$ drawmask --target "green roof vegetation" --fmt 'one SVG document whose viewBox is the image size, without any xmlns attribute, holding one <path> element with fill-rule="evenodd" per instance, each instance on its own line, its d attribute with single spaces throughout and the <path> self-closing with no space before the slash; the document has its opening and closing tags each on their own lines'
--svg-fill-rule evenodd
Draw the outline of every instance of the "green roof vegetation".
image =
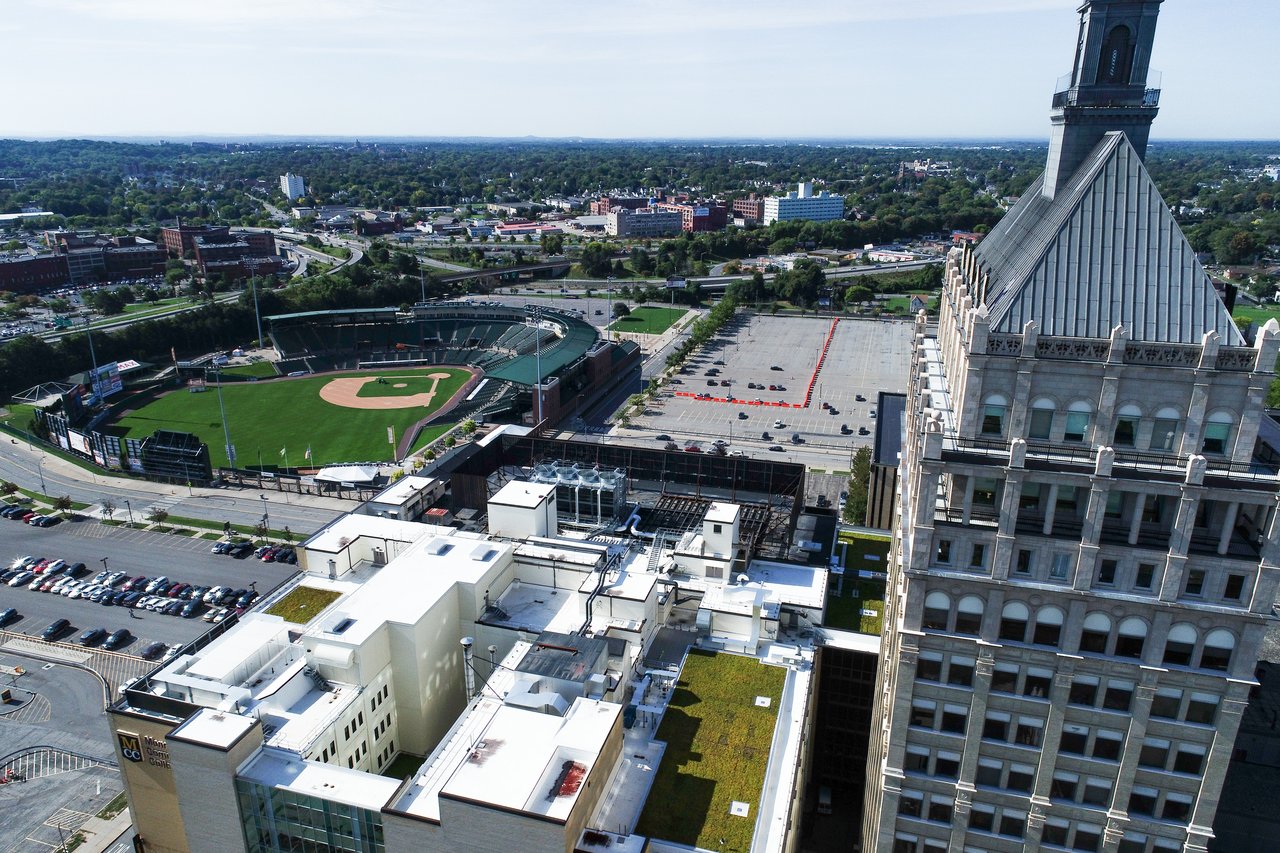
<svg viewBox="0 0 1280 853">
<path fill-rule="evenodd" d="M 890 537 L 841 530 L 835 552 L 845 570 L 843 577 L 832 576 L 829 584 L 824 625 L 879 636 L 883 628 L 885 585 L 883 580 L 858 577 L 859 570 L 887 574 Z"/>
<path fill-rule="evenodd" d="M 305 625 L 309 622 L 340 596 L 340 592 L 304 586 L 297 586 L 265 611 L 269 614 L 279 616 L 289 622 Z"/>
<path fill-rule="evenodd" d="M 784 669 L 764 665 L 752 658 L 724 653 L 716 654 L 693 650 L 688 655 L 656 736 L 667 745 L 636 830 L 640 835 L 727 853 L 748 851 L 759 812 L 764 776 L 786 674 Z M 749 804 L 748 817 L 731 816 L 728 809 L 734 800 Z M 767 708 L 755 705 L 757 695 L 770 699 Z"/>
</svg>

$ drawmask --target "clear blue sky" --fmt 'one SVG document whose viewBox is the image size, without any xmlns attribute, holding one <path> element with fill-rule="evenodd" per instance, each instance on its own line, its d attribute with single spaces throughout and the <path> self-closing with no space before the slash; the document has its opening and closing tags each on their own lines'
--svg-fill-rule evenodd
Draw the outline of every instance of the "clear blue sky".
<svg viewBox="0 0 1280 853">
<path fill-rule="evenodd" d="M 38 137 L 160 135 L 306 135 L 867 138 L 1046 137 L 1053 82 L 1072 64 L 1077 0 L 803 0 L 156 0 L 7 0 L 0 24 L 8 94 L 0 135 Z M 1280 77 L 1280 18 L 1273 0 L 1165 0 L 1151 67 L 1163 71 L 1164 98 L 1152 138 L 1280 139 L 1280 113 L 1270 92 Z"/>
</svg>

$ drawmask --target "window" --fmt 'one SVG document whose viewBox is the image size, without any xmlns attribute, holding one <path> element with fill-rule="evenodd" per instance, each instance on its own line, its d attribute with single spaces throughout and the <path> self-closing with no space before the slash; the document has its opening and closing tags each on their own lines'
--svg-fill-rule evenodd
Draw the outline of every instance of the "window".
<svg viewBox="0 0 1280 853">
<path fill-rule="evenodd" d="M 1060 751 L 1072 754 L 1082 755 L 1086 754 L 1088 743 L 1088 728 L 1083 726 L 1064 724 L 1060 740 Z"/>
<path fill-rule="evenodd" d="M 1220 411 L 1210 415 L 1204 427 L 1204 439 L 1202 449 L 1203 453 L 1222 454 L 1227 453 L 1231 436 L 1233 419 L 1231 413 Z"/>
<path fill-rule="evenodd" d="M 1088 777 L 1085 783 L 1083 794 L 1081 800 L 1085 804 L 1105 807 L 1109 805 L 1112 794 L 1112 783 L 1109 779 L 1097 777 Z"/>
<path fill-rule="evenodd" d="M 992 395 L 987 398 L 984 408 L 981 428 L 982 434 L 999 436 L 1004 434 L 1004 425 L 1008 404 L 1007 399 L 1000 395 Z"/>
<path fill-rule="evenodd" d="M 1153 584 L 1155 569 L 1155 565 L 1150 563 L 1140 563 L 1137 569 L 1134 586 L 1138 589 L 1145 590 L 1150 590 Z"/>
<path fill-rule="evenodd" d="M 951 602 L 946 594 L 937 591 L 928 593 L 926 597 L 923 610 L 922 626 L 926 629 L 947 631 L 951 607 Z"/>
<path fill-rule="evenodd" d="M 1180 794 L 1170 793 L 1166 795 L 1161 817 L 1167 820 L 1171 820 L 1185 823 L 1190 818 L 1192 803 L 1192 798 Z"/>
<path fill-rule="evenodd" d="M 941 682 L 942 655 L 935 653 L 921 653 L 917 662 L 916 675 L 918 680 L 937 682 Z"/>
<path fill-rule="evenodd" d="M 1002 612 L 999 634 L 999 639 L 1020 642 L 1025 642 L 1027 626 L 1029 619 L 1029 610 L 1026 605 L 1020 602 L 1009 602 L 1004 605 Z"/>
<path fill-rule="evenodd" d="M 993 832 L 995 824 L 995 810 L 988 807 L 980 807 L 974 806 L 970 813 L 968 829 L 986 832 Z"/>
<path fill-rule="evenodd" d="M 1055 552 L 1050 570 L 1050 578 L 1059 580 L 1066 579 L 1069 575 L 1071 564 L 1071 555 L 1064 552 Z"/>
<path fill-rule="evenodd" d="M 998 832 L 1001 835 L 1017 838 L 1022 838 L 1025 832 L 1025 824 L 1026 818 L 1025 813 L 1015 812 L 1006 809 L 1002 811 Z"/>
<path fill-rule="evenodd" d="M 980 786 L 993 787 L 1000 787 L 1003 766 L 1000 761 L 989 759 L 979 759 L 975 777 L 975 783 Z"/>
<path fill-rule="evenodd" d="M 899 801 L 898 814 L 911 817 L 921 817 L 923 810 L 923 795 L 919 793 L 904 791 L 901 795 Z"/>
<path fill-rule="evenodd" d="M 1168 760 L 1170 743 L 1168 740 L 1148 738 L 1143 741 L 1138 760 L 1139 766 L 1160 770 L 1164 770 Z"/>
<path fill-rule="evenodd" d="M 1136 406 L 1128 405 L 1121 408 L 1118 414 L 1112 443 L 1117 447 L 1135 447 L 1138 429 L 1141 418 L 1141 411 Z"/>
<path fill-rule="evenodd" d="M 893 848 L 893 853 L 916 853 L 917 849 L 917 837 L 899 834 L 895 836 Z"/>
<path fill-rule="evenodd" d="M 1149 716 L 1167 719 L 1177 719 L 1182 697 L 1182 691 L 1164 688 L 1158 690 L 1152 700 Z"/>
<path fill-rule="evenodd" d="M 1229 668 L 1235 642 L 1234 635 L 1224 629 L 1217 629 L 1212 631 L 1206 636 L 1201 654 L 1200 663 L 1201 668 L 1224 671 Z"/>
<path fill-rule="evenodd" d="M 1045 824 L 1042 830 L 1042 842 L 1059 846 L 1066 846 L 1069 829 L 1070 825 L 1067 821 L 1056 818 L 1050 818 Z"/>
<path fill-rule="evenodd" d="M 936 709 L 936 703 L 928 700 L 915 700 L 912 705 L 909 720 L 909 725 L 927 728 L 933 728 Z"/>
<path fill-rule="evenodd" d="M 1023 695 L 1035 698 L 1048 698 L 1052 683 L 1052 671 L 1032 668 L 1027 673 L 1023 687 Z"/>
<path fill-rule="evenodd" d="M 1072 403 L 1067 414 L 1064 435 L 1064 441 L 1071 442 L 1084 442 L 1089 428 L 1091 416 L 1091 409 L 1088 403 L 1081 402 Z"/>
<path fill-rule="evenodd" d="M 929 755 L 928 751 L 915 747 L 908 747 L 904 761 L 904 770 L 910 772 L 928 773 Z"/>
<path fill-rule="evenodd" d="M 953 657 L 948 668 L 947 684 L 955 686 L 972 687 L 974 674 L 975 659 Z"/>
<path fill-rule="evenodd" d="M 1101 840 L 1101 827 L 1089 825 L 1077 824 L 1072 849 L 1089 853 L 1093 853 L 1098 850 Z"/>
<path fill-rule="evenodd" d="M 1206 574 L 1203 569 L 1190 569 L 1187 573 L 1184 594 L 1190 597 L 1200 597 L 1203 592 Z"/>
<path fill-rule="evenodd" d="M 1020 549 L 1017 555 L 1014 572 L 1018 574 L 1029 575 L 1032 570 L 1032 565 L 1033 551 L 1026 549 Z"/>
<path fill-rule="evenodd" d="M 1075 800 L 1080 777 L 1075 773 L 1055 772 L 1052 778 L 1050 790 L 1050 797 L 1056 799 Z"/>
<path fill-rule="evenodd" d="M 1188 703 L 1184 720 L 1191 723 L 1211 725 L 1215 722 L 1217 709 L 1219 704 L 1219 697 L 1210 694 L 1192 693 Z"/>
<path fill-rule="evenodd" d="M 965 734 L 968 710 L 965 706 L 949 704 L 944 705 L 939 729 L 944 732 L 956 734 Z"/>
<path fill-rule="evenodd" d="M 1117 853 L 1146 853 L 1147 849 L 1147 836 L 1137 833 L 1127 833 L 1120 841 L 1117 849 Z"/>
<path fill-rule="evenodd" d="M 997 664 L 993 673 L 991 689 L 993 692 L 1010 693 L 1016 693 L 1019 670 L 1017 666 L 1005 664 Z"/>
<path fill-rule="evenodd" d="M 1106 653 L 1111 631 L 1111 619 L 1103 613 L 1091 612 L 1085 618 L 1082 630 L 1080 644 L 1080 651 L 1102 654 Z"/>
<path fill-rule="evenodd" d="M 1019 495 L 1019 509 L 1034 513 L 1040 512 L 1043 489 L 1043 484 L 1034 482 L 1024 482 Z"/>
<path fill-rule="evenodd" d="M 1056 646 L 1060 643 L 1061 630 L 1064 618 L 1063 611 L 1055 607 L 1043 607 L 1037 612 L 1035 626 L 1031 642 L 1037 645 Z"/>
<path fill-rule="evenodd" d="M 1147 495 L 1143 505 L 1142 522 L 1152 524 L 1159 524 L 1163 518 L 1166 501 L 1164 495 Z"/>
<path fill-rule="evenodd" d="M 974 479 L 974 485 L 972 505 L 978 507 L 995 508 L 997 502 L 998 480 L 994 478 L 984 478 L 980 477 Z"/>
<path fill-rule="evenodd" d="M 983 611 L 983 600 L 976 596 L 965 596 L 959 602 L 957 608 L 955 633 L 975 635 L 980 633 Z"/>
<path fill-rule="evenodd" d="M 1176 409 L 1164 408 L 1157 412 L 1154 422 L 1152 435 L 1149 448 L 1154 451 L 1164 451 L 1171 452 L 1175 450 L 1180 423 L 1180 415 Z"/>
<path fill-rule="evenodd" d="M 1154 789 L 1145 787 L 1135 787 L 1131 793 L 1129 803 L 1128 812 L 1154 816 L 1159 792 Z"/>
<path fill-rule="evenodd" d="M 1105 517 L 1111 519 L 1117 519 L 1122 518 L 1125 498 L 1125 493 L 1117 489 L 1108 490 L 1106 503 L 1104 511 Z"/>
<path fill-rule="evenodd" d="M 1099 686 L 1098 679 L 1091 677 L 1077 677 L 1072 683 L 1069 690 L 1068 699 L 1069 704 L 1091 707 L 1095 705 Z"/>
<path fill-rule="evenodd" d="M 1224 600 L 1237 601 L 1242 600 L 1245 578 L 1245 576 L 1237 574 L 1231 574 L 1227 576 L 1223 594 Z"/>
<path fill-rule="evenodd" d="M 1179 746 L 1174 758 L 1172 770 L 1176 772 L 1198 775 L 1202 772 L 1206 751 L 1204 747 L 1188 744 L 1184 744 Z"/>
<path fill-rule="evenodd" d="M 1198 636 L 1196 629 L 1189 624 L 1181 623 L 1172 627 L 1167 635 L 1163 659 L 1163 663 L 1167 665 L 1187 666 L 1191 664 L 1194 650 Z"/>
<path fill-rule="evenodd" d="M 958 777 L 959 764 L 961 757 L 959 753 L 943 751 L 939 751 L 936 758 L 934 775 L 943 778 L 954 779 Z"/>
<path fill-rule="evenodd" d="M 1118 565 L 1117 561 L 1113 559 L 1105 559 L 1100 562 L 1097 578 L 1098 585 L 1114 585 L 1115 583 Z"/>
<path fill-rule="evenodd" d="M 1038 747 L 1042 744 L 1043 726 L 1043 721 L 1033 718 L 1019 717 L 1015 733 L 1015 743 L 1025 746 Z"/>
<path fill-rule="evenodd" d="M 984 722 L 982 738 L 1000 741 L 1007 741 L 1011 717 L 1008 713 L 990 712 Z"/>
<path fill-rule="evenodd" d="M 1117 656 L 1138 659 L 1142 657 L 1147 629 L 1146 623 L 1138 617 L 1129 617 L 1121 622 L 1118 630 L 1114 654 Z"/>
<path fill-rule="evenodd" d="M 928 820 L 937 822 L 950 823 L 953 811 L 953 803 L 936 797 L 931 797 L 928 812 Z"/>
<path fill-rule="evenodd" d="M 1036 769 L 1033 765 L 1015 763 L 1010 765 L 1009 773 L 1006 788 L 1016 792 L 1029 793 L 1033 787 Z"/>
<path fill-rule="evenodd" d="M 936 562 L 946 564 L 951 562 L 951 540 L 940 540 L 937 542 L 936 555 Z"/>
<path fill-rule="evenodd" d="M 1109 681 L 1103 697 L 1102 707 L 1108 710 L 1124 712 L 1130 712 L 1135 685 L 1131 682 L 1121 681 Z"/>
<path fill-rule="evenodd" d="M 1122 750 L 1124 737 L 1122 733 L 1108 730 L 1101 730 L 1095 735 L 1092 756 L 1096 758 L 1118 761 Z"/>
<path fill-rule="evenodd" d="M 969 567 L 973 569 L 984 569 L 985 563 L 986 545 L 983 543 L 974 543 L 972 546 Z"/>
<path fill-rule="evenodd" d="M 1050 440 L 1054 417 L 1054 402 L 1045 398 L 1040 398 L 1033 402 L 1029 420 L 1028 437 L 1032 439 Z"/>
</svg>

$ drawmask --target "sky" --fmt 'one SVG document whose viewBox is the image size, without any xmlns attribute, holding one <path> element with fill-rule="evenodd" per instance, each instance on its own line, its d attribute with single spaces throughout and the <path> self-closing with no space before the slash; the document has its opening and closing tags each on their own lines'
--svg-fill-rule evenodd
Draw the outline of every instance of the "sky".
<svg viewBox="0 0 1280 853">
<path fill-rule="evenodd" d="M 5 0 L 0 39 L 5 46 L 7 100 L 0 137 L 18 137 L 431 136 L 642 138 L 895 139 L 1045 139 L 1054 81 L 1071 69 L 1079 0 L 622 0 Z M 1280 139 L 1280 113 L 1270 93 L 1280 76 L 1280 18 L 1273 0 L 1165 0 L 1150 66 L 1163 72 L 1163 95 L 1152 139 Z"/>
</svg>

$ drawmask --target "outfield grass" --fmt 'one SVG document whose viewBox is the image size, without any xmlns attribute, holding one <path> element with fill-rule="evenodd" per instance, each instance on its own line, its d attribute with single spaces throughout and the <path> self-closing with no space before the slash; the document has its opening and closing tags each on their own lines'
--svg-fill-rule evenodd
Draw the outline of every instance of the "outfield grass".
<svg viewBox="0 0 1280 853">
<path fill-rule="evenodd" d="M 1280 308 L 1275 307 L 1265 308 L 1237 305 L 1232 312 L 1233 318 L 1246 318 L 1260 326 L 1266 323 L 1267 320 L 1273 318 L 1280 320 Z"/>
<path fill-rule="evenodd" d="M 227 375 L 261 378 L 276 377 L 277 373 L 274 366 L 271 362 L 263 360 L 244 365 L 239 365 L 221 369 L 221 373 Z"/>
<path fill-rule="evenodd" d="M 297 586 L 265 611 L 266 613 L 279 616 L 289 622 L 306 625 L 342 594 L 336 591 L 303 586 Z"/>
<path fill-rule="evenodd" d="M 615 331 L 645 334 L 661 334 L 669 328 L 681 317 L 685 314 L 687 309 L 676 309 L 667 307 L 641 306 L 633 309 L 628 316 L 615 321 L 609 328 Z"/>
<path fill-rule="evenodd" d="M 763 783 L 786 670 L 763 665 L 751 657 L 690 651 L 656 737 L 667 745 L 636 830 L 637 834 L 714 851 L 748 851 L 759 811 Z M 749 804 L 748 817 L 731 816 L 728 809 L 734 800 Z M 755 705 L 756 696 L 770 697 L 768 708 Z"/>
<path fill-rule="evenodd" d="M 342 376 L 383 376 L 391 383 L 419 381 L 424 372 L 448 372 L 451 378 L 441 381 L 431 407 L 382 410 L 353 409 L 322 401 L 318 392 L 336 376 L 307 377 L 266 382 L 224 384 L 222 392 L 229 432 L 241 467 L 256 467 L 260 460 L 265 470 L 279 470 L 286 462 L 281 450 L 286 448 L 289 466 L 313 466 L 340 462 L 389 460 L 393 453 L 387 437 L 387 426 L 394 426 L 397 443 L 406 430 L 448 401 L 469 380 L 468 370 L 432 367 L 360 374 L 351 372 Z M 227 465 L 217 389 L 211 385 L 203 394 L 177 390 L 164 395 L 117 421 L 110 430 L 116 434 L 141 439 L 161 428 L 197 434 L 208 446 L 214 467 Z M 370 382 L 363 388 L 388 395 L 406 391 Z M 303 458 L 308 446 L 312 452 L 311 460 Z"/>
</svg>

